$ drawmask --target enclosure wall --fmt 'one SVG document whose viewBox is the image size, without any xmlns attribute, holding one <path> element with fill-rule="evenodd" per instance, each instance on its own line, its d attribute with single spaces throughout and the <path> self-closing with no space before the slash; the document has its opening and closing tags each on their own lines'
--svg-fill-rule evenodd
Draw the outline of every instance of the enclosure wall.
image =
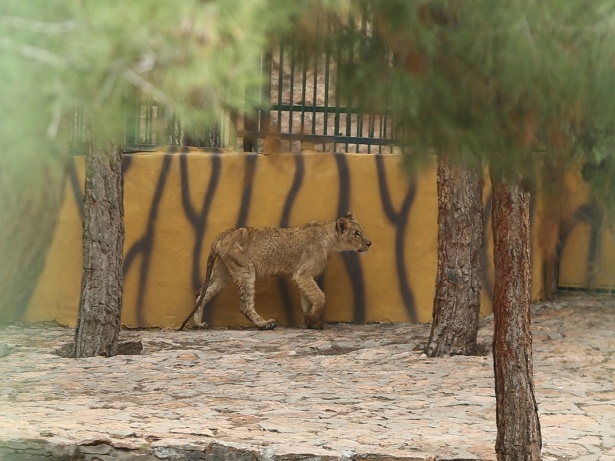
<svg viewBox="0 0 615 461">
<path fill-rule="evenodd" d="M 203 281 L 210 243 L 218 233 L 230 227 L 249 226 L 296 226 L 315 220 L 333 220 L 351 210 L 372 241 L 372 246 L 366 254 L 349 253 L 333 256 L 320 282 L 326 295 L 325 320 L 331 322 L 426 322 L 431 320 L 436 266 L 437 227 L 437 201 L 435 166 L 431 164 L 410 176 L 401 168 L 401 156 L 395 155 L 334 154 L 308 152 L 269 155 L 170 150 L 124 156 L 125 190 L 124 303 L 122 323 L 130 327 L 170 327 L 179 325 L 194 306 L 194 294 Z M 77 316 L 81 275 L 82 191 L 84 176 L 84 158 L 74 158 L 73 180 L 68 183 L 59 223 L 43 274 L 22 319 L 28 321 L 53 321 L 74 326 Z M 265 318 L 275 318 L 283 325 L 301 325 L 301 312 L 297 289 L 289 278 L 263 280 L 257 284 L 256 310 Z M 232 284 L 206 310 L 206 318 L 212 326 L 237 326 L 250 325 L 238 310 L 239 300 Z M 533 244 L 533 299 L 542 299 L 553 284 L 548 275 L 546 256 L 537 246 L 540 239 L 535 238 Z M 490 248 L 489 189 L 485 191 L 486 207 L 482 314 L 489 314 L 492 285 Z"/>
</svg>

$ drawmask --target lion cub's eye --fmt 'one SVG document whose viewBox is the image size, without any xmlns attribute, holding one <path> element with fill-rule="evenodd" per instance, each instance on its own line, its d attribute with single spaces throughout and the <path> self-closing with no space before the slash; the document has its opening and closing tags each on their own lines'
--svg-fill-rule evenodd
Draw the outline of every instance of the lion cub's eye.
<svg viewBox="0 0 615 461">
<path fill-rule="evenodd" d="M 359 238 L 361 235 L 359 231 L 355 231 L 353 235 L 354 235 L 355 238 Z"/>
</svg>

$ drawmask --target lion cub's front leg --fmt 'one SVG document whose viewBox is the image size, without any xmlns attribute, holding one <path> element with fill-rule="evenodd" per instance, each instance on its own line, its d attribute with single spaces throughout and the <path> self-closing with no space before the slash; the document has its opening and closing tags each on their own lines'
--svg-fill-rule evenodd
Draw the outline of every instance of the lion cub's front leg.
<svg viewBox="0 0 615 461">
<path fill-rule="evenodd" d="M 301 293 L 301 302 L 304 319 L 304 327 L 311 329 L 323 329 L 322 314 L 324 309 L 325 299 L 325 295 L 311 276 L 306 276 L 295 274 L 293 279 L 299 288 Z"/>
</svg>

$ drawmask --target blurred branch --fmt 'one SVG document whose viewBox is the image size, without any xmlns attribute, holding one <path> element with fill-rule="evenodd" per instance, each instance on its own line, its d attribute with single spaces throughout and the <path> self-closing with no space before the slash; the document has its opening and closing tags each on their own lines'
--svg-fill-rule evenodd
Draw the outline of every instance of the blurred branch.
<svg viewBox="0 0 615 461">
<path fill-rule="evenodd" d="M 158 101 L 167 105 L 172 106 L 172 99 L 168 97 L 165 93 L 156 88 L 153 84 L 146 79 L 141 76 L 136 72 L 132 69 L 125 69 L 122 74 L 127 81 L 145 93 L 151 95 L 157 99 Z"/>
<path fill-rule="evenodd" d="M 550 14 L 546 17 L 545 26 L 547 30 L 549 29 L 571 35 L 584 35 L 584 34 L 603 36 L 612 34 L 615 23 L 615 8 L 610 8 L 609 11 L 603 11 L 601 17 L 591 24 L 589 25 L 568 25 L 557 19 L 554 15 Z"/>
<path fill-rule="evenodd" d="M 18 43 L 6 37 L 0 36 L 0 48 L 16 52 L 24 57 L 49 64 L 56 67 L 64 67 L 65 63 L 63 59 L 56 55 L 45 49 L 22 43 Z"/>
<path fill-rule="evenodd" d="M 62 34 L 72 32 L 80 28 L 81 27 L 79 23 L 75 21 L 53 22 L 46 22 L 14 16 L 0 16 L 0 27 L 5 27 L 26 30 L 38 33 L 51 34 Z"/>
<path fill-rule="evenodd" d="M 47 135 L 48 139 L 52 140 L 56 138 L 60 126 L 62 111 L 62 107 L 60 103 L 56 102 L 53 106 L 52 110 L 51 119 L 47 129 Z"/>
</svg>

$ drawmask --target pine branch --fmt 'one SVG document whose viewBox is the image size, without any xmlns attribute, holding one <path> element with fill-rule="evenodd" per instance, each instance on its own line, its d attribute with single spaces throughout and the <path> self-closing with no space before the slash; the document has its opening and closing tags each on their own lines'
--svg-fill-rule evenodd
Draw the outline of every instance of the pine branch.
<svg viewBox="0 0 615 461">
<path fill-rule="evenodd" d="M 55 35 L 69 33 L 81 28 L 81 25 L 76 21 L 50 22 L 46 22 L 15 16 L 0 16 L 0 27 L 4 27 L 31 31 L 36 33 L 49 34 Z"/>
<path fill-rule="evenodd" d="M 152 95 L 156 100 L 169 106 L 170 108 L 172 105 L 172 99 L 170 98 L 163 92 L 154 86 L 151 82 L 144 78 L 132 69 L 125 69 L 122 74 L 125 79 L 143 92 L 147 94 Z"/>
<path fill-rule="evenodd" d="M 65 61 L 57 55 L 43 48 L 38 47 L 23 43 L 16 42 L 7 37 L 0 36 L 0 48 L 18 53 L 24 57 L 45 63 L 45 64 L 49 64 L 55 67 L 65 67 Z"/>
</svg>

